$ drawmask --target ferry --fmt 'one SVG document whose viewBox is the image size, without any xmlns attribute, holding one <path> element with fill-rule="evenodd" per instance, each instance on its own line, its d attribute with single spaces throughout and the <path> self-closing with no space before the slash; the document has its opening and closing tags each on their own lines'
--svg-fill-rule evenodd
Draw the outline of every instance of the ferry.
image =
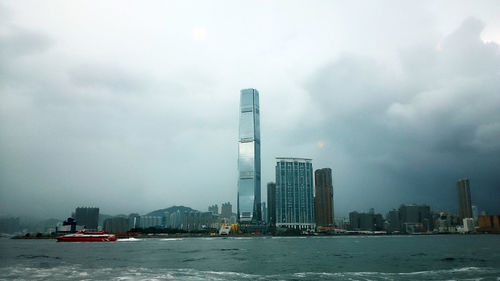
<svg viewBox="0 0 500 281">
<path fill-rule="evenodd" d="M 83 230 L 72 234 L 61 235 L 61 236 L 56 237 L 58 243 L 59 242 L 110 242 L 115 241 L 117 240 L 116 236 L 112 234 L 107 234 L 103 232 L 105 231 L 87 231 Z"/>
</svg>

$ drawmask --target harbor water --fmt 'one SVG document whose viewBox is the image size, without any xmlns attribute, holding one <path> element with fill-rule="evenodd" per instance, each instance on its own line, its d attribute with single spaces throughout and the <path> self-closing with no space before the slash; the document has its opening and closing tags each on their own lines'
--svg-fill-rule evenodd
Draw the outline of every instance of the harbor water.
<svg viewBox="0 0 500 281">
<path fill-rule="evenodd" d="M 417 235 L 413 236 L 327 236 L 305 237 L 273 237 L 269 236 L 253 237 L 175 238 L 123 239 L 117 242 L 97 243 L 59 243 L 54 240 L 0 239 L 0 280 L 500 280 L 500 235 Z"/>
</svg>

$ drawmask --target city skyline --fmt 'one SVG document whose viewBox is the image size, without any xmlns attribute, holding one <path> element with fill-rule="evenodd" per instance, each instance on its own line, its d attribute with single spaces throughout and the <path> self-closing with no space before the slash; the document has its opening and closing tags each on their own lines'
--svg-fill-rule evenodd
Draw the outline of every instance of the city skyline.
<svg viewBox="0 0 500 281">
<path fill-rule="evenodd" d="M 265 184 L 275 180 L 275 156 L 292 156 L 312 158 L 315 167 L 330 167 L 335 174 L 335 216 L 346 217 L 351 210 L 365 211 L 371 207 L 384 214 L 398 204 L 426 204 L 437 210 L 458 211 L 456 180 L 464 177 L 469 179 L 472 204 L 489 213 L 500 213 L 500 182 L 496 169 L 500 164 L 500 106 L 499 102 L 500 24 L 496 11 L 500 9 L 498 1 L 465 2 L 371 3 L 335 3 L 320 0 L 313 5 L 277 1 L 260 5 L 252 2 L 232 3 L 212 3 L 152 2 L 147 5 L 131 3 L 118 11 L 116 2 L 59 3 L 55 6 L 26 1 L 0 2 L 0 74 L 0 215 L 17 216 L 63 217 L 76 206 L 100 206 L 101 213 L 118 214 L 132 211 L 141 213 L 174 205 L 186 205 L 202 211 L 209 204 L 231 202 L 234 211 L 237 205 L 239 90 L 250 87 L 260 90 L 261 134 L 264 141 L 261 153 L 261 201 L 266 202 Z"/>
</svg>

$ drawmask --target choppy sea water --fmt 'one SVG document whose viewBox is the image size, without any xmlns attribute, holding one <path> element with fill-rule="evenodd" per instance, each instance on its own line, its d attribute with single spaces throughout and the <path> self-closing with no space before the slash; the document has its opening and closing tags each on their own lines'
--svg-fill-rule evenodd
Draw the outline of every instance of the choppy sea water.
<svg viewBox="0 0 500 281">
<path fill-rule="evenodd" d="M 0 280 L 500 280 L 500 235 L 435 235 L 429 236 L 340 236 L 318 237 L 243 237 L 209 238 L 145 239 L 122 240 L 112 243 L 58 243 L 53 240 L 22 240 L 0 239 Z"/>
</svg>

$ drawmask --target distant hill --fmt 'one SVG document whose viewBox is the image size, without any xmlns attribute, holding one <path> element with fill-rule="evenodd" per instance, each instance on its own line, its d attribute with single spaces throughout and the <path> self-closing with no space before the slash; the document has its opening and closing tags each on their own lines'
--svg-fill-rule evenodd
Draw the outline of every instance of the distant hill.
<svg viewBox="0 0 500 281">
<path fill-rule="evenodd" d="M 165 212 L 173 213 L 179 211 L 182 213 L 186 212 L 197 211 L 189 207 L 181 206 L 173 206 L 168 208 L 156 210 L 145 215 L 150 216 L 164 216 Z"/>
</svg>

